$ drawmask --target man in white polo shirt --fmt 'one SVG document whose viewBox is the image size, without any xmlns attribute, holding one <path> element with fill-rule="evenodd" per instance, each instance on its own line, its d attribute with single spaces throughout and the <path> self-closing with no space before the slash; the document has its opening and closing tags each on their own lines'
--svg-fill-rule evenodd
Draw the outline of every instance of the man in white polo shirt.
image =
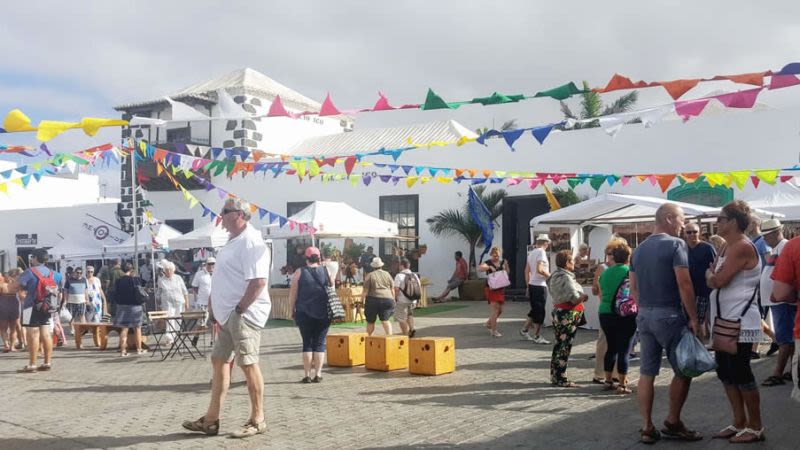
<svg viewBox="0 0 800 450">
<path fill-rule="evenodd" d="M 537 344 L 549 344 L 548 340 L 541 336 L 541 330 L 545 317 L 545 308 L 547 296 L 547 280 L 550 276 L 549 263 L 546 252 L 551 240 L 547 234 L 541 234 L 536 237 L 535 248 L 528 254 L 525 272 L 526 285 L 531 307 L 528 317 L 520 333 L 526 340 L 530 340 Z M 531 338 L 530 331 L 533 327 L 535 336 Z"/>
<path fill-rule="evenodd" d="M 211 313 L 220 326 L 220 334 L 214 345 L 211 357 L 213 373 L 211 402 L 205 415 L 196 421 L 185 421 L 182 425 L 186 429 L 212 435 L 218 434 L 220 410 L 230 382 L 230 374 L 227 365 L 233 353 L 246 378 L 251 407 L 249 420 L 240 431 L 233 433 L 232 437 L 243 438 L 266 432 L 266 422 L 263 410 L 263 378 L 258 364 L 261 330 L 266 324 L 271 308 L 271 304 L 267 288 L 271 258 L 270 252 L 258 230 L 248 223 L 251 215 L 250 205 L 237 198 L 228 198 L 220 215 L 223 227 L 229 232 L 230 239 L 217 255 L 212 281 L 210 300 Z"/>
</svg>

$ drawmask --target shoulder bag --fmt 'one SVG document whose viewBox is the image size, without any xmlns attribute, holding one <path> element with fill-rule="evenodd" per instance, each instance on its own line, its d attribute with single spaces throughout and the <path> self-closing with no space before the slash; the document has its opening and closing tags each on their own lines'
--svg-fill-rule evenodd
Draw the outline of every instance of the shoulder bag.
<svg viewBox="0 0 800 450">
<path fill-rule="evenodd" d="M 335 288 L 328 283 L 322 284 L 319 280 L 310 269 L 311 268 L 306 267 L 311 277 L 325 290 L 327 299 L 327 307 L 328 319 L 333 323 L 342 322 L 345 318 L 345 312 L 341 302 L 335 289 Z M 326 277 L 327 275 L 327 269 L 326 271 Z"/>
<path fill-rule="evenodd" d="M 737 355 L 738 349 L 737 345 L 741 329 L 741 319 L 747 312 L 756 297 L 756 294 L 759 290 L 759 285 L 757 285 L 749 301 L 739 316 L 735 321 L 721 318 L 720 311 L 719 293 L 721 289 L 717 289 L 715 298 L 716 304 L 716 315 L 712 329 L 712 346 L 715 351 L 719 351 L 733 355 Z"/>
</svg>

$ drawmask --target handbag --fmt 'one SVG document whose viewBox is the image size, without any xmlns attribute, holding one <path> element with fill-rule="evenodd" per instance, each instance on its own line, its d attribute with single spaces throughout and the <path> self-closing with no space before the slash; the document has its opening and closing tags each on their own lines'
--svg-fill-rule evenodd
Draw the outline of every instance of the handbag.
<svg viewBox="0 0 800 450">
<path fill-rule="evenodd" d="M 327 299 L 327 312 L 328 318 L 332 323 L 343 322 L 345 318 L 345 312 L 341 302 L 335 289 L 335 288 L 328 283 L 322 284 L 307 266 L 306 268 L 313 279 L 325 290 Z"/>
<path fill-rule="evenodd" d="M 619 317 L 626 317 L 638 315 L 638 305 L 634 299 L 630 295 L 630 286 L 629 275 L 626 275 L 621 281 L 616 291 L 613 301 L 613 310 Z"/>
<path fill-rule="evenodd" d="M 717 289 L 715 298 L 716 304 L 716 315 L 712 329 L 712 346 L 715 351 L 719 351 L 733 355 L 738 354 L 738 341 L 741 330 L 741 319 L 747 312 L 755 298 L 759 290 L 759 286 L 757 285 L 750 299 L 738 318 L 735 321 L 722 318 L 720 315 L 719 293 L 721 289 Z"/>
<path fill-rule="evenodd" d="M 487 277 L 488 283 L 489 288 L 493 290 L 503 289 L 511 284 L 507 273 L 504 269 L 490 273 Z"/>
</svg>

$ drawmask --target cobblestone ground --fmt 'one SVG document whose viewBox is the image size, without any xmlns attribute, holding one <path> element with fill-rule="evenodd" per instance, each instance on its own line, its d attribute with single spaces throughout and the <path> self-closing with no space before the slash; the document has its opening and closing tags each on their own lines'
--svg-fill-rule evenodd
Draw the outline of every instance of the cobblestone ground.
<svg viewBox="0 0 800 450">
<path fill-rule="evenodd" d="M 578 389 L 553 388 L 549 384 L 550 346 L 539 346 L 520 340 L 517 331 L 527 308 L 521 303 L 508 305 L 500 326 L 503 338 L 492 339 L 481 325 L 489 311 L 484 303 L 463 303 L 468 307 L 418 318 L 419 335 L 456 337 L 457 372 L 439 377 L 412 376 L 403 371 L 384 373 L 356 369 L 326 369 L 322 384 L 299 385 L 301 376 L 299 332 L 291 326 L 271 326 L 263 333 L 261 366 L 265 376 L 265 400 L 269 432 L 241 442 L 226 436 L 248 418 L 247 389 L 237 368 L 223 413 L 220 437 L 206 438 L 182 432 L 180 421 L 201 417 L 208 403 L 210 371 L 206 360 L 174 359 L 162 362 L 148 356 L 120 358 L 113 351 L 74 350 L 72 345 L 56 352 L 54 371 L 25 375 L 15 373 L 25 362 L 21 353 L 1 355 L 0 449 L 89 448 L 326 448 L 623 448 L 642 447 L 638 442 L 638 416 L 635 396 L 623 397 L 603 392 L 591 383 L 595 332 L 581 330 L 574 348 L 568 374 L 583 386 Z M 658 442 L 657 447 L 726 448 L 729 443 L 709 440 L 710 434 L 730 422 L 728 406 L 720 385 L 712 373 L 695 380 L 685 411 L 684 421 L 707 436 L 705 440 L 692 444 Z M 789 399 L 790 385 L 760 389 L 768 440 L 761 448 L 799 448 L 796 432 L 800 407 Z M 658 381 L 654 418 L 659 424 L 666 415 L 666 388 L 670 372 L 663 369 Z M 753 363 L 759 380 L 768 376 L 775 358 L 763 358 Z M 633 362 L 632 374 L 638 373 L 638 364 Z"/>
</svg>

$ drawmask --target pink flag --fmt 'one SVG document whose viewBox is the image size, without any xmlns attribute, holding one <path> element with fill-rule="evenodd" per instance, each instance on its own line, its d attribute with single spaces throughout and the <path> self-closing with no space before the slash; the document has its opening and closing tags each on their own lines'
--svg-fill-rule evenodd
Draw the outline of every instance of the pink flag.
<svg viewBox="0 0 800 450">
<path fill-rule="evenodd" d="M 627 186 L 630 180 L 630 177 L 628 176 L 623 176 L 620 180 L 622 186 Z"/>
<path fill-rule="evenodd" d="M 758 95 L 762 89 L 762 87 L 715 96 L 715 98 L 728 108 L 752 108 L 754 105 Z"/>
<path fill-rule="evenodd" d="M 318 116 L 328 116 L 339 115 L 342 113 L 334 106 L 329 93 L 328 93 L 323 103 L 320 111 Z"/>
<path fill-rule="evenodd" d="M 777 89 L 788 87 L 800 84 L 800 80 L 794 75 L 772 75 L 768 89 L 772 90 Z"/>
<path fill-rule="evenodd" d="M 530 189 L 535 189 L 539 184 L 539 180 L 535 179 L 531 179 L 528 184 L 529 184 Z"/>
<path fill-rule="evenodd" d="M 511 178 L 507 180 L 507 185 L 510 186 L 514 186 L 520 184 L 522 180 L 521 178 Z"/>
<path fill-rule="evenodd" d="M 647 178 L 651 184 L 651 185 L 655 186 L 657 183 L 657 179 L 655 175 L 649 175 Z"/>
<path fill-rule="evenodd" d="M 379 94 L 379 99 L 376 103 L 372 110 L 373 111 L 379 111 L 394 110 L 395 108 L 390 105 L 388 100 L 381 91 Z"/>
<path fill-rule="evenodd" d="M 270 106 L 267 116 L 270 117 L 277 117 L 282 116 L 287 117 L 291 117 L 290 113 L 286 110 L 279 95 L 275 97 L 275 98 Z"/>
<path fill-rule="evenodd" d="M 675 109 L 677 114 L 686 122 L 692 117 L 699 116 L 710 100 L 709 98 L 675 102 Z"/>
</svg>

